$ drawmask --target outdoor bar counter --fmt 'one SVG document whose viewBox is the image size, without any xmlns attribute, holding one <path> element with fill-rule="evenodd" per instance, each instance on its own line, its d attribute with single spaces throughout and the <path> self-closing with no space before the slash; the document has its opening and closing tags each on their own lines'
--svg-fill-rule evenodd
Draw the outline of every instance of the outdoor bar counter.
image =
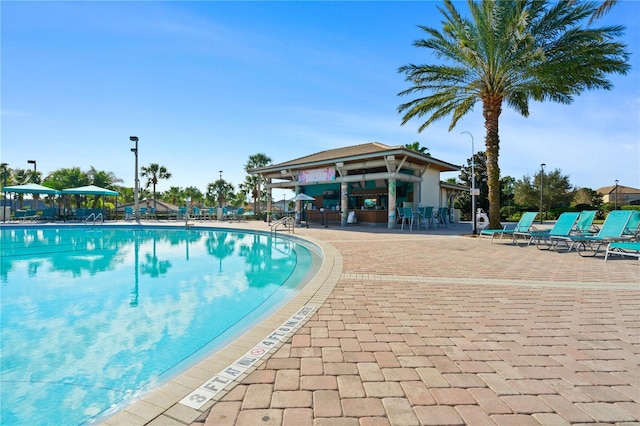
<svg viewBox="0 0 640 426">
<path fill-rule="evenodd" d="M 341 217 L 341 211 L 326 209 L 322 212 L 318 209 L 305 211 L 306 221 L 312 224 L 325 224 L 340 225 Z M 379 224 L 382 225 L 386 225 L 388 220 L 388 214 L 387 210 L 349 210 L 354 211 L 358 223 L 363 223 L 375 225 Z"/>
</svg>

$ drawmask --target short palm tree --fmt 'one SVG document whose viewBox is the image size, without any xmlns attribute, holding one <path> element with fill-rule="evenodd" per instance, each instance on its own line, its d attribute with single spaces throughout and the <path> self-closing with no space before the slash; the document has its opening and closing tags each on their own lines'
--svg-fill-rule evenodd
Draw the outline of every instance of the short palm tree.
<svg viewBox="0 0 640 426">
<path fill-rule="evenodd" d="M 414 41 L 414 46 L 427 48 L 443 62 L 431 65 L 408 64 L 398 69 L 412 86 L 398 95 L 403 96 L 417 94 L 421 96 L 399 106 L 398 111 L 404 114 L 403 125 L 412 119 L 426 117 L 426 121 L 419 127 L 419 132 L 441 118 L 451 115 L 449 130 L 453 129 L 461 118 L 472 110 L 477 102 L 481 102 L 486 132 L 485 138 L 490 208 L 490 228 L 500 228 L 500 174 L 498 162 L 499 146 L 498 124 L 504 103 L 526 117 L 529 113 L 529 101 L 551 101 L 570 104 L 575 96 L 588 89 L 611 89 L 607 74 L 626 74 L 630 68 L 626 46 L 615 40 L 625 29 L 621 26 L 594 28 L 585 27 L 586 22 L 597 10 L 595 3 L 533 0 L 485 0 L 480 2 L 468 1 L 469 17 L 463 16 L 454 6 L 451 0 L 444 0 L 444 8 L 438 8 L 444 17 L 442 30 L 421 26 L 429 38 Z"/>
<path fill-rule="evenodd" d="M 122 179 L 117 177 L 113 172 L 109 171 L 105 171 L 97 170 L 92 165 L 90 169 L 87 173 L 91 182 L 91 184 L 100 187 L 109 189 L 113 189 L 117 183 L 121 183 L 124 181 Z M 97 208 L 99 203 L 100 196 L 96 196 L 95 195 L 92 208 Z"/>
<path fill-rule="evenodd" d="M 148 189 L 151 184 L 153 188 L 154 210 L 156 207 L 156 186 L 159 180 L 164 179 L 169 179 L 172 175 L 167 171 L 166 167 L 159 165 L 155 163 L 151 163 L 148 167 L 141 167 L 141 176 L 148 178 L 144 189 Z"/>
<path fill-rule="evenodd" d="M 91 181 L 88 173 L 84 172 L 78 167 L 74 167 L 72 168 L 65 168 L 59 169 L 53 172 L 45 178 L 46 186 L 48 186 L 60 190 L 67 188 L 71 188 L 89 185 Z M 75 194 L 73 195 L 75 202 L 76 208 L 81 208 L 82 204 L 86 197 L 81 194 Z M 64 202 L 66 208 L 70 207 L 68 197 L 64 196 L 59 198 L 60 203 Z"/>
<path fill-rule="evenodd" d="M 405 144 L 405 148 L 409 149 L 410 150 L 418 152 L 422 154 L 430 156 L 429 152 L 429 148 L 422 146 L 421 145 L 418 141 L 414 141 L 414 142 L 409 144 Z"/>
<path fill-rule="evenodd" d="M 235 198 L 234 189 L 234 185 L 228 182 L 223 179 L 219 179 L 214 182 L 209 184 L 208 183 L 207 194 L 207 198 L 211 200 L 216 200 L 218 208 L 222 208 L 227 201 Z"/>
<path fill-rule="evenodd" d="M 42 183 L 42 173 L 37 171 L 31 170 L 27 170 L 27 172 L 29 183 L 40 184 Z M 38 201 L 40 196 L 36 193 L 35 193 L 33 194 L 32 195 L 33 205 L 32 207 L 34 210 L 37 209 Z"/>
<path fill-rule="evenodd" d="M 177 206 L 179 202 L 181 203 L 182 198 L 184 198 L 182 194 L 182 190 L 180 187 L 172 186 L 164 193 L 162 197 L 163 197 L 164 201 L 170 202 L 172 205 L 176 205 Z"/>
<path fill-rule="evenodd" d="M 31 175 L 32 171 L 26 169 L 22 169 L 18 168 L 13 170 L 13 180 L 15 185 L 23 185 L 31 183 Z M 18 209 L 22 209 L 24 200 L 24 193 L 18 193 L 16 194 L 18 202 Z"/>
</svg>

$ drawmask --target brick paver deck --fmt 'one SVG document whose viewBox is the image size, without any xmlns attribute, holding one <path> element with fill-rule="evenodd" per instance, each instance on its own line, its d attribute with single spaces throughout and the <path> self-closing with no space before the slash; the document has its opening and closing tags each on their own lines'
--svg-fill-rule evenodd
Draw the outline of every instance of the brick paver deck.
<svg viewBox="0 0 640 426">
<path fill-rule="evenodd" d="M 348 426 L 417 425 L 640 424 L 640 262 L 631 259 L 604 261 L 602 257 L 583 258 L 574 253 L 563 254 L 477 239 L 459 235 L 465 225 L 457 224 L 447 230 L 414 232 L 367 228 L 296 229 L 296 234 L 323 241 L 338 249 L 343 261 L 342 274 L 324 303 L 290 339 L 239 384 L 202 408 L 202 415 L 193 421 L 193 426 L 244 425 Z M 168 412 L 155 419 L 151 424 L 181 424 Z"/>
</svg>

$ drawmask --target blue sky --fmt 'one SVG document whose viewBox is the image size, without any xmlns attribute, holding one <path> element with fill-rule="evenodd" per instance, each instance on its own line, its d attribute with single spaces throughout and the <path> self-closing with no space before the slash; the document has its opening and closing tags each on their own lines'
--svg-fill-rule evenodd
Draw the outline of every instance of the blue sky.
<svg viewBox="0 0 640 426">
<path fill-rule="evenodd" d="M 416 25 L 439 26 L 438 2 L 1 2 L 2 28 L 1 159 L 13 168 L 29 168 L 28 160 L 34 160 L 45 175 L 59 168 L 74 167 L 113 171 L 128 186 L 133 186 L 134 162 L 129 135 L 139 136 L 139 165 L 157 163 L 166 167 L 174 176 L 158 184 L 158 192 L 173 186 L 197 186 L 202 192 L 221 175 L 235 185 L 244 181 L 244 165 L 250 155 L 264 152 L 277 163 L 328 149 L 374 141 L 394 146 L 419 141 L 435 157 L 461 166 L 471 155 L 471 137 L 460 133 L 467 130 L 473 135 L 476 150 L 484 149 L 484 128 L 480 104 L 449 133 L 449 119 L 442 120 L 418 134 L 419 121 L 402 125 L 397 105 L 410 99 L 396 96 L 408 86 L 396 69 L 407 63 L 433 63 L 426 50 L 411 45 L 424 34 Z M 571 105 L 532 102 L 528 119 L 504 107 L 500 125 L 500 173 L 518 178 L 536 173 L 543 162 L 547 171 L 560 169 L 575 186 L 595 188 L 615 184 L 640 187 L 640 82 L 638 54 L 640 43 L 640 1 L 622 1 L 595 25 L 622 24 L 627 27 L 624 38 L 632 54 L 632 70 L 627 76 L 612 76 L 613 90 L 585 92 Z M 465 2 L 456 4 L 466 10 Z"/>
</svg>

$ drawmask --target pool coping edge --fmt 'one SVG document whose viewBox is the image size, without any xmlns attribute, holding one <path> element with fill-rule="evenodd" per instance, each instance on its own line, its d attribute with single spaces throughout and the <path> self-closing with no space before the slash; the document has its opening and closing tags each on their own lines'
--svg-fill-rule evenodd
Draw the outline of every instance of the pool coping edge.
<svg viewBox="0 0 640 426">
<path fill-rule="evenodd" d="M 325 242 L 306 236 L 292 235 L 297 239 L 310 243 L 320 248 L 323 259 L 318 271 L 300 291 L 282 307 L 220 350 L 215 352 L 167 383 L 104 420 L 101 424 L 107 426 L 131 426 L 161 424 L 189 425 L 208 412 L 212 406 L 226 395 L 247 376 L 257 369 L 285 344 L 291 340 L 293 334 L 309 320 L 314 313 L 303 318 L 286 337 L 281 340 L 254 364 L 248 368 L 214 397 L 197 409 L 180 403 L 181 400 L 196 390 L 258 344 L 263 339 L 304 307 L 310 307 L 317 311 L 324 303 L 335 287 L 342 273 L 343 265 L 343 258 L 337 249 Z"/>
</svg>

